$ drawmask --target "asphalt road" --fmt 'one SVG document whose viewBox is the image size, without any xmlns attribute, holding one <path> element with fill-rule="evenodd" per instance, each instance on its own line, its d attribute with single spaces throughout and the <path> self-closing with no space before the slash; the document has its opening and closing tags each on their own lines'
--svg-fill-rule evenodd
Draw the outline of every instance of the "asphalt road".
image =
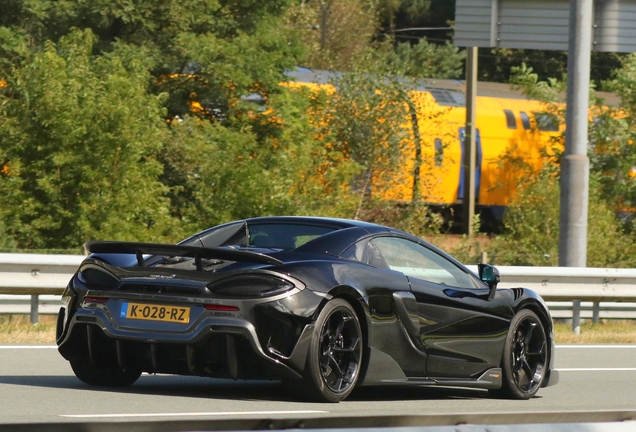
<svg viewBox="0 0 636 432">
<path fill-rule="evenodd" d="M 561 382 L 556 386 L 540 390 L 537 397 L 527 401 L 492 399 L 486 391 L 435 387 L 380 387 L 359 389 L 347 400 L 338 404 L 321 404 L 296 402 L 285 395 L 280 384 L 272 382 L 239 382 L 190 377 L 142 375 L 138 382 L 125 390 L 107 390 L 88 387 L 75 378 L 68 363 L 50 346 L 25 347 L 0 345 L 0 424 L 44 422 L 139 420 L 171 420 L 229 418 L 269 418 L 333 416 L 407 415 L 458 413 L 534 413 L 563 411 L 636 410 L 636 345 L 558 346 L 556 363 L 561 372 Z"/>
</svg>

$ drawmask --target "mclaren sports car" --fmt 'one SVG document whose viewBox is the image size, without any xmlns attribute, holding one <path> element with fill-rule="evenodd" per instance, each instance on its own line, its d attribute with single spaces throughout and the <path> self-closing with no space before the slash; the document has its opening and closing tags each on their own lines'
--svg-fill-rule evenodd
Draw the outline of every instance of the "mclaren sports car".
<svg viewBox="0 0 636 432">
<path fill-rule="evenodd" d="M 552 320 L 545 304 L 538 294 L 526 288 L 498 289 L 499 273 L 495 267 L 481 263 L 476 274 L 447 254 L 423 240 L 396 229 L 360 221 L 310 217 L 262 217 L 231 222 L 205 230 L 175 245 L 137 242 L 91 241 L 85 245 L 89 254 L 67 286 L 58 319 L 56 336 L 59 350 L 80 380 L 93 386 L 129 386 L 143 373 L 192 375 L 233 379 L 280 380 L 293 395 L 306 400 L 336 402 L 346 399 L 356 387 L 385 385 L 452 386 L 486 389 L 495 395 L 518 399 L 532 398 L 540 388 L 555 384 L 559 377 L 553 365 L 555 347 Z"/>
</svg>

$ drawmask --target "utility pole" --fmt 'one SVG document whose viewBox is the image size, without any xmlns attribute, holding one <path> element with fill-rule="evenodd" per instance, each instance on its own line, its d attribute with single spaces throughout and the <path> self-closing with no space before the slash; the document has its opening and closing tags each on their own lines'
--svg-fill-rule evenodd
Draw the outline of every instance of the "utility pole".
<svg viewBox="0 0 636 432">
<path fill-rule="evenodd" d="M 570 0 L 570 12 L 568 56 L 568 68 L 565 151 L 561 161 L 561 183 L 559 234 L 559 266 L 576 267 L 586 267 L 589 181 L 589 159 L 587 155 L 588 133 L 588 117 L 592 22 L 593 10 L 593 0 Z M 572 329 L 575 334 L 580 334 L 580 299 L 573 303 L 573 316 Z"/>
<path fill-rule="evenodd" d="M 462 167 L 464 174 L 464 196 L 462 204 L 463 214 L 463 232 L 468 235 L 473 235 L 473 220 L 475 212 L 475 176 L 476 154 L 476 111 L 477 77 L 477 72 L 478 54 L 477 47 L 467 47 L 466 76 L 466 119 L 464 143 L 464 155 L 462 163 Z"/>
</svg>

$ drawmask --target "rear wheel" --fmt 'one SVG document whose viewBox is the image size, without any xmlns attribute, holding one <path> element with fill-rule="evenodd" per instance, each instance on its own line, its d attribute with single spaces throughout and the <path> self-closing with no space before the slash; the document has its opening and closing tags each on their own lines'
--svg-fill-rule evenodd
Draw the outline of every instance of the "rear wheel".
<svg viewBox="0 0 636 432">
<path fill-rule="evenodd" d="M 348 397 L 356 385 L 362 366 L 363 341 L 360 323 L 351 305 L 343 299 L 335 299 L 327 303 L 317 319 L 306 362 L 302 385 L 302 393 L 305 398 L 325 402 L 338 402 Z"/>
<path fill-rule="evenodd" d="M 77 357 L 70 360 L 71 367 L 78 378 L 85 383 L 90 385 L 112 387 L 125 387 L 134 383 L 141 376 L 141 371 L 137 370 L 123 370 L 117 366 L 110 366 L 108 367 L 91 365 L 89 361 L 82 357 Z"/>
<path fill-rule="evenodd" d="M 503 370 L 503 388 L 493 393 L 515 399 L 528 399 L 534 396 L 540 388 L 545 376 L 548 358 L 546 333 L 540 320 L 534 312 L 524 309 L 513 318 L 505 344 L 502 364 Z"/>
</svg>

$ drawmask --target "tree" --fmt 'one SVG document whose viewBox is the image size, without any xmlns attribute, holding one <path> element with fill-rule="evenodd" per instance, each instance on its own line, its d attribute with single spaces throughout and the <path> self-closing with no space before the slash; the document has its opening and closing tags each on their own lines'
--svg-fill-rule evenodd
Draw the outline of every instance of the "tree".
<svg viewBox="0 0 636 432">
<path fill-rule="evenodd" d="M 555 77 L 560 78 L 567 76 L 567 51 L 559 51 L 530 50 L 501 48 L 481 48 L 479 52 L 479 80 L 493 82 L 509 82 L 515 74 L 514 69 L 524 63 L 532 68 L 541 82 Z M 621 68 L 621 59 L 626 55 L 618 53 L 597 52 L 593 51 L 591 55 L 591 80 L 595 85 L 600 86 L 602 82 L 610 78 L 613 70 Z"/>
<path fill-rule="evenodd" d="M 366 0 L 307 0 L 289 9 L 285 25 L 299 37 L 309 49 L 303 65 L 310 68 L 348 71 L 354 66 L 356 59 L 369 49 L 372 43 L 374 34 L 377 28 L 377 22 L 372 3 Z"/>
<path fill-rule="evenodd" d="M 443 46 L 452 44 L 453 36 L 452 27 L 455 11 L 455 2 L 447 0 L 380 0 L 375 3 L 380 25 L 376 39 L 380 40 L 386 38 L 392 41 L 395 46 L 412 44 L 416 45 L 425 40 L 427 44 Z"/>
<path fill-rule="evenodd" d="M 636 81 L 636 59 L 633 55 L 626 58 L 621 69 L 615 71 L 613 80 L 602 83 L 606 89 L 615 91 L 621 99 L 620 106 L 605 106 L 603 100 L 597 96 L 592 86 L 590 96 L 590 119 L 588 137 L 589 146 L 590 170 L 596 177 L 601 188 L 601 195 L 607 204 L 615 208 L 629 207 L 636 203 L 636 178 L 633 174 L 633 169 L 636 165 L 636 149 L 633 144 L 636 134 L 636 124 L 632 119 L 632 114 L 636 108 L 630 89 Z M 523 90 L 530 98 L 543 101 L 546 107 L 545 111 L 558 124 L 565 124 L 565 105 L 559 98 L 565 88 L 565 82 L 553 78 L 542 82 L 530 67 L 523 66 L 513 69 L 514 74 L 512 82 Z M 557 162 L 564 145 L 564 135 L 553 144 L 557 147 Z"/>
<path fill-rule="evenodd" d="M 376 9 L 383 27 L 391 29 L 416 26 L 425 19 L 431 7 L 431 0 L 379 0 L 376 5 Z"/>
<path fill-rule="evenodd" d="M 439 78 L 437 79 L 459 78 L 463 73 L 463 62 L 465 58 L 465 52 L 449 43 L 442 45 L 428 43 L 426 39 L 422 38 L 417 44 L 405 43 L 398 43 L 393 51 L 388 52 L 386 60 L 390 68 L 399 71 L 400 75 L 417 78 Z"/>
<path fill-rule="evenodd" d="M 87 237 L 179 240 L 184 229 L 203 229 L 210 214 L 196 214 L 187 200 L 196 192 L 209 199 L 210 195 L 194 189 L 182 167 L 207 174 L 207 180 L 235 181 L 212 190 L 215 208 L 237 206 L 233 210 L 214 214 L 214 222 L 227 215 L 255 215 L 269 209 L 290 209 L 272 198 L 265 209 L 248 189 L 251 183 L 263 190 L 271 185 L 261 173 L 276 170 L 278 136 L 285 138 L 278 124 L 270 119 L 268 103 L 283 91 L 284 70 L 296 64 L 303 47 L 279 21 L 288 6 L 288 0 L 256 1 L 196 0 L 157 2 L 140 0 L 120 3 L 50 2 L 41 1 L 14 3 L 2 11 L 0 35 L 0 75 L 7 80 L 2 121 L 6 148 L 2 149 L 3 183 L 15 202 L 25 202 L 3 214 L 11 232 L 19 233 L 21 246 L 42 247 L 57 239 L 60 245 L 78 245 Z M 190 150 L 204 152 L 179 158 L 181 141 Z M 143 219 L 147 226 L 134 232 L 120 218 L 133 225 Z M 240 183 L 245 193 L 234 196 L 227 192 Z M 263 100 L 263 106 L 255 106 L 250 100 Z M 194 139 L 213 143 L 206 148 Z M 113 206 L 103 212 L 99 204 Z M 239 167 L 240 178 L 231 168 Z M 79 39 L 92 39 L 90 45 Z"/>
<path fill-rule="evenodd" d="M 636 149 L 634 143 L 636 139 L 636 121 L 633 117 L 636 113 L 636 55 L 630 54 L 624 58 L 620 69 L 615 70 L 611 80 L 603 82 L 604 89 L 614 92 L 621 99 L 620 107 L 607 107 L 599 111 L 598 117 L 595 121 L 590 142 L 594 150 L 590 155 L 593 168 L 601 175 L 600 181 L 608 200 L 615 203 L 622 210 L 633 210 L 636 206 Z M 599 99 L 599 105 L 604 102 Z"/>
<path fill-rule="evenodd" d="M 231 120 L 243 123 L 242 127 L 227 128 L 217 123 L 201 121 L 191 116 L 172 125 L 171 130 L 172 136 L 165 148 L 162 157 L 166 169 L 163 181 L 177 185 L 171 192 L 174 215 L 193 230 L 230 220 L 265 215 L 288 214 L 316 214 L 328 216 L 346 216 L 341 211 L 348 208 L 347 190 L 344 186 L 352 177 L 353 170 L 350 162 L 342 159 L 336 149 L 324 145 L 307 115 L 313 103 L 307 91 L 289 89 L 269 99 L 267 112 L 261 115 L 268 117 L 268 123 L 259 130 L 249 115 Z"/>
<path fill-rule="evenodd" d="M 101 237 L 125 240 L 149 240 L 169 237 L 173 227 L 168 214 L 169 203 L 165 197 L 166 188 L 157 180 L 163 169 L 156 158 L 165 138 L 166 127 L 162 119 L 162 99 L 147 93 L 150 77 L 140 64 L 132 62 L 127 69 L 116 55 L 92 56 L 95 39 L 91 31 L 75 30 L 55 44 L 49 41 L 42 52 L 31 54 L 28 50 L 7 80 L 0 96 L 0 160 L 3 164 L 0 182 L 3 204 L 0 214 L 5 220 L 7 230 L 23 248 L 75 248 L 90 239 Z"/>
<path fill-rule="evenodd" d="M 588 155 L 591 163 L 588 220 L 588 266 L 617 267 L 633 266 L 636 259 L 633 253 L 634 239 L 626 230 L 625 225 L 616 216 L 618 211 L 633 210 L 635 180 L 631 173 L 636 163 L 636 152 L 633 143 L 635 129 L 631 118 L 632 100 L 629 89 L 635 85 L 636 77 L 633 73 L 636 63 L 635 57 L 629 55 L 620 70 L 615 72 L 613 82 L 605 84 L 621 93 L 621 107 L 606 107 L 592 92 L 591 96 Z M 504 217 L 505 232 L 494 241 L 489 252 L 497 256 L 497 263 L 513 265 L 557 265 L 558 256 L 559 202 L 559 187 L 560 161 L 564 139 L 562 135 L 553 143 L 554 149 L 546 149 L 543 168 L 537 171 L 527 166 L 518 167 L 524 172 L 523 183 L 518 184 L 518 191 Z M 523 66 L 515 69 L 513 82 L 520 87 L 531 97 L 544 101 L 547 113 L 560 123 L 564 123 L 565 107 L 559 100 L 559 95 L 566 84 L 555 79 L 541 81 L 531 68 Z"/>
<path fill-rule="evenodd" d="M 426 159 L 434 152 L 424 150 L 425 145 L 434 148 L 435 142 L 422 134 L 437 123 L 444 114 L 438 109 L 431 109 L 432 102 L 413 90 L 417 85 L 415 80 L 398 75 L 392 65 L 387 65 L 383 56 L 370 52 L 358 65 L 354 71 L 346 73 L 333 73 L 328 87 L 322 93 L 325 102 L 314 110 L 317 133 L 327 143 L 327 147 L 335 151 L 357 171 L 357 176 L 349 182 L 350 192 L 358 197 L 357 205 L 348 217 L 361 218 L 408 229 L 415 228 L 415 232 L 422 233 L 440 228 L 436 218 L 430 217 L 423 203 L 428 190 L 427 181 L 430 174 L 424 167 L 435 163 Z M 409 206 L 401 205 L 405 200 Z"/>
<path fill-rule="evenodd" d="M 504 265 L 558 266 L 559 210 L 559 185 L 558 170 L 556 166 L 547 165 L 544 169 L 537 173 L 526 173 L 523 184 L 504 216 L 505 232 L 493 240 L 488 253 L 496 264 Z M 587 265 L 593 267 L 633 267 L 636 262 L 636 257 L 633 252 L 634 239 L 625 233 L 624 227 L 616 218 L 614 209 L 607 204 L 602 195 L 602 188 L 597 175 L 593 175 L 590 184 L 590 191 L 588 221 L 588 238 Z"/>
<path fill-rule="evenodd" d="M 16 249 L 17 245 L 12 237 L 7 234 L 6 229 L 1 219 L 0 222 L 0 252 L 10 252 Z"/>
<path fill-rule="evenodd" d="M 363 202 L 369 198 L 373 184 L 378 185 L 374 178 L 387 178 L 395 175 L 400 166 L 403 145 L 407 136 L 407 131 L 403 126 L 407 118 L 408 106 L 404 103 L 401 86 L 395 82 L 378 75 L 373 69 L 362 68 L 352 72 L 332 76 L 331 84 L 335 90 L 329 97 L 322 110 L 316 114 L 320 117 L 315 123 L 321 127 L 320 133 L 331 148 L 336 149 L 347 160 L 354 162 L 358 168 L 359 174 L 350 187 L 359 194 L 360 200 L 356 212 L 351 217 L 358 218 Z"/>
<path fill-rule="evenodd" d="M 255 91 L 275 91 L 282 80 L 284 70 L 297 64 L 296 60 L 302 49 L 297 41 L 286 28 L 279 26 L 279 20 L 288 7 L 289 0 L 169 0 L 159 3 L 149 0 L 131 0 L 120 2 L 84 2 L 76 1 L 54 2 L 37 0 L 30 2 L 17 2 L 7 6 L 0 18 L 0 26 L 10 30 L 12 37 L 0 38 L 0 59 L 7 59 L 0 76 L 8 76 L 20 55 L 15 49 L 16 45 L 26 45 L 30 50 L 40 51 L 48 40 L 55 42 L 75 28 L 90 29 L 97 39 L 92 52 L 96 55 L 110 53 L 120 58 L 124 64 L 134 61 L 141 61 L 144 67 L 155 79 L 155 85 L 151 90 L 156 94 L 166 93 L 167 117 L 172 118 L 190 113 L 190 103 L 195 102 L 224 115 L 236 107 L 235 101 Z"/>
</svg>

